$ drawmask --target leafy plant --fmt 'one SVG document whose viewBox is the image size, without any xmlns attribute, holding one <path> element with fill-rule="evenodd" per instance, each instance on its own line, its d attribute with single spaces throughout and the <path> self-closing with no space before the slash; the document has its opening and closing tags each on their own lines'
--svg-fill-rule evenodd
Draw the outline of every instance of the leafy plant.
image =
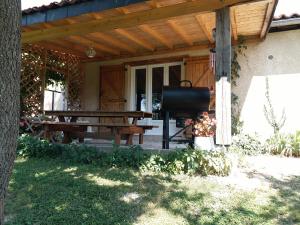
<svg viewBox="0 0 300 225">
<path fill-rule="evenodd" d="M 241 66 L 238 60 L 239 55 L 240 56 L 245 56 L 245 55 L 244 51 L 248 48 L 245 44 L 245 40 L 242 36 L 238 36 L 238 43 L 233 49 L 231 63 L 231 83 L 233 86 L 237 86 L 237 81 L 240 77 Z M 231 112 L 232 126 L 232 134 L 239 134 L 242 130 L 243 123 L 240 119 L 240 114 L 239 99 L 237 95 L 232 92 L 231 97 L 231 108 L 232 114 Z"/>
<path fill-rule="evenodd" d="M 266 78 L 266 90 L 265 94 L 267 102 L 264 106 L 264 113 L 267 120 L 270 125 L 271 126 L 272 126 L 274 134 L 278 134 L 280 130 L 284 125 L 286 120 L 286 116 L 284 108 L 280 119 L 279 120 L 275 114 L 275 113 L 271 100 L 269 86 L 269 81 L 267 76 Z"/>
<path fill-rule="evenodd" d="M 46 83 L 46 86 L 51 86 L 49 85 L 56 86 L 64 86 L 66 82 L 66 80 L 64 74 L 51 70 L 47 69 L 46 71 L 46 75 L 45 79 Z"/>
<path fill-rule="evenodd" d="M 259 139 L 257 135 L 253 135 L 240 133 L 240 134 L 237 135 L 233 137 L 233 142 L 230 148 L 231 151 L 244 154 L 247 155 L 257 155 L 265 152 L 264 146 L 262 142 Z"/>
<path fill-rule="evenodd" d="M 290 156 L 299 157 L 300 157 L 300 131 L 298 131 L 294 134 L 289 134 L 287 135 L 278 133 L 269 138 L 266 142 L 266 146 L 265 147 L 267 151 L 271 154 L 277 155 L 279 154 L 290 157 Z"/>
<path fill-rule="evenodd" d="M 164 172 L 172 174 L 183 174 L 219 175 L 224 176 L 229 174 L 231 166 L 231 163 L 224 152 L 220 151 L 212 152 L 190 149 L 178 150 L 167 153 L 159 153 L 155 154 L 150 152 L 145 151 L 139 146 L 134 146 L 127 149 L 122 149 L 115 145 L 112 152 L 103 152 L 93 147 L 82 145 L 71 144 L 69 145 L 53 144 L 27 135 L 23 135 L 19 138 L 19 142 L 17 151 L 18 155 L 23 157 L 46 158 L 58 158 L 64 161 L 88 164 L 95 164 L 107 167 L 126 167 L 143 170 L 157 172 Z"/>
</svg>

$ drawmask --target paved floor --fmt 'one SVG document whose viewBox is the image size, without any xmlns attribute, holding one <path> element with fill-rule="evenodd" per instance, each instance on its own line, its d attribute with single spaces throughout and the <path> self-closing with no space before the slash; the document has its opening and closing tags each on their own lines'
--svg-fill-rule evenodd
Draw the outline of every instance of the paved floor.
<svg viewBox="0 0 300 225">
<path fill-rule="evenodd" d="M 162 148 L 162 136 L 155 136 L 145 135 L 144 138 L 144 144 L 140 145 L 143 149 L 148 150 L 165 150 L 163 149 Z M 101 148 L 106 149 L 112 148 L 113 144 L 113 140 L 109 139 L 92 139 L 86 138 L 85 140 L 85 144 L 97 147 L 97 148 Z M 188 144 L 172 142 L 170 142 L 170 149 L 186 148 Z M 138 136 L 134 136 L 133 141 L 133 145 L 138 145 Z M 128 146 L 124 143 L 127 141 L 123 140 L 122 139 L 121 146 L 123 147 Z"/>
</svg>

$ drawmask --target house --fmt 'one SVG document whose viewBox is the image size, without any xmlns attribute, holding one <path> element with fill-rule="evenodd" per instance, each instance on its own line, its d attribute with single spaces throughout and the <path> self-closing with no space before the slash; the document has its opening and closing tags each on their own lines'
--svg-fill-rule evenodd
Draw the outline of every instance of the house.
<svg viewBox="0 0 300 225">
<path fill-rule="evenodd" d="M 297 14 L 283 15 L 274 18 L 269 32 L 264 41 L 247 43 L 247 50 L 244 51 L 245 56 L 238 57 L 241 67 L 240 78 L 236 87 L 233 87 L 233 92 L 239 96 L 240 104 L 241 116 L 244 132 L 249 133 L 257 133 L 263 138 L 268 138 L 273 132 L 272 128 L 268 123 L 265 117 L 264 110 L 264 106 L 266 103 L 265 91 L 266 93 L 266 82 L 265 78 L 268 76 L 271 99 L 272 104 L 274 108 L 276 116 L 279 120 L 284 110 L 286 117 L 286 121 L 282 129 L 283 132 L 292 133 L 300 129 L 300 122 L 299 118 L 300 112 L 300 107 L 296 104 L 299 100 L 300 92 L 299 86 L 300 82 L 300 66 L 299 62 L 300 56 L 300 47 L 299 43 L 300 37 L 300 16 Z"/>
<path fill-rule="evenodd" d="M 263 43 L 269 30 L 278 0 L 152 0 L 148 1 L 140 0 L 79 0 L 65 1 L 23 11 L 22 24 L 23 65 L 32 65 L 23 69 L 22 86 L 32 94 L 27 96 L 27 100 L 38 112 L 43 109 L 43 96 L 47 71 L 51 70 L 65 76 L 68 102 L 69 108 L 89 110 L 143 110 L 153 112 L 153 119 L 139 122 L 155 124 L 160 126 L 147 134 L 152 135 L 162 135 L 162 120 L 159 106 L 161 99 L 161 90 L 163 85 L 178 86 L 180 80 L 190 80 L 195 87 L 208 87 L 215 93 L 211 100 L 211 109 L 215 110 L 218 123 L 216 136 L 217 144 L 226 145 L 231 144 L 231 87 L 230 82 L 231 60 L 231 46 L 237 44 L 239 36 L 243 36 L 247 43 Z M 243 117 L 247 118 L 248 102 L 244 101 Z M 177 130 L 175 121 L 170 120 L 171 133 Z M 216 55 L 212 57 L 211 49 L 216 49 Z M 217 59 L 214 66 L 211 58 Z M 243 97 L 243 89 L 239 90 L 240 94 Z"/>
</svg>

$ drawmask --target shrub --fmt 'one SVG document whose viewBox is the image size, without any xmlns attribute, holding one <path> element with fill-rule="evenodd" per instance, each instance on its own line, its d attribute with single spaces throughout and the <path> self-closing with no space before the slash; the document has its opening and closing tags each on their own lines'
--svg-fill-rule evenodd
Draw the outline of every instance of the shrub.
<svg viewBox="0 0 300 225">
<path fill-rule="evenodd" d="M 149 170 L 157 172 L 161 172 L 161 171 L 173 174 L 187 174 L 191 175 L 195 174 L 208 175 L 215 175 L 224 176 L 229 175 L 231 168 L 231 160 L 229 159 L 224 151 L 207 151 L 188 149 L 183 150 L 179 150 L 165 154 L 156 154 L 152 155 L 142 164 L 141 169 L 144 170 Z"/>
<path fill-rule="evenodd" d="M 93 147 L 82 145 L 71 144 L 67 145 L 58 144 L 54 144 L 26 135 L 22 135 L 19 139 L 17 152 L 19 156 L 26 157 L 35 157 L 39 158 L 43 157 L 54 158 L 58 158 L 64 161 L 89 164 L 96 164 L 101 166 L 114 167 L 127 167 L 149 171 L 158 172 L 166 172 L 172 174 L 184 174 L 219 175 L 224 176 L 229 174 L 231 167 L 231 163 L 224 151 L 215 151 L 211 152 L 198 150 L 189 149 L 172 151 L 173 152 L 156 154 L 145 151 L 139 146 L 134 146 L 124 149 L 114 145 L 112 152 L 102 152 Z"/>
<path fill-rule="evenodd" d="M 240 133 L 240 134 L 237 135 L 233 137 L 233 141 L 231 146 L 229 150 L 237 153 L 241 153 L 247 155 L 257 155 L 265 152 L 263 143 L 258 139 L 257 135 L 253 135 Z"/>
<path fill-rule="evenodd" d="M 274 135 L 267 140 L 266 143 L 265 147 L 268 152 L 275 155 L 279 154 L 290 157 L 290 156 L 299 157 L 300 155 L 300 131 L 298 131 L 294 134 L 289 134 L 287 135 L 283 134 L 279 134 L 279 133 Z"/>
</svg>

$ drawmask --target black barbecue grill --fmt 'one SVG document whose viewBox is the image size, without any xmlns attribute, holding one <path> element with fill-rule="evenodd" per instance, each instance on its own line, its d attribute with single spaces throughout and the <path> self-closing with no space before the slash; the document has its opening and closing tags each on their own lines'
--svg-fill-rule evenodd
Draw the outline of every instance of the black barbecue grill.
<svg viewBox="0 0 300 225">
<path fill-rule="evenodd" d="M 163 126 L 163 149 L 169 149 L 169 143 L 173 137 L 174 137 L 185 129 L 187 128 L 187 126 L 182 129 L 178 132 L 170 137 L 169 134 L 169 123 L 170 113 L 172 113 L 172 117 L 176 119 L 176 121 L 183 121 L 188 118 L 196 119 L 199 116 L 204 112 L 209 110 L 210 96 L 210 91 L 208 87 L 192 87 L 191 81 L 184 80 L 180 83 L 188 83 L 190 87 L 179 86 L 181 87 L 174 87 L 164 86 L 162 93 L 162 108 L 164 117 Z M 180 122 L 176 122 L 176 124 L 180 124 Z"/>
</svg>

